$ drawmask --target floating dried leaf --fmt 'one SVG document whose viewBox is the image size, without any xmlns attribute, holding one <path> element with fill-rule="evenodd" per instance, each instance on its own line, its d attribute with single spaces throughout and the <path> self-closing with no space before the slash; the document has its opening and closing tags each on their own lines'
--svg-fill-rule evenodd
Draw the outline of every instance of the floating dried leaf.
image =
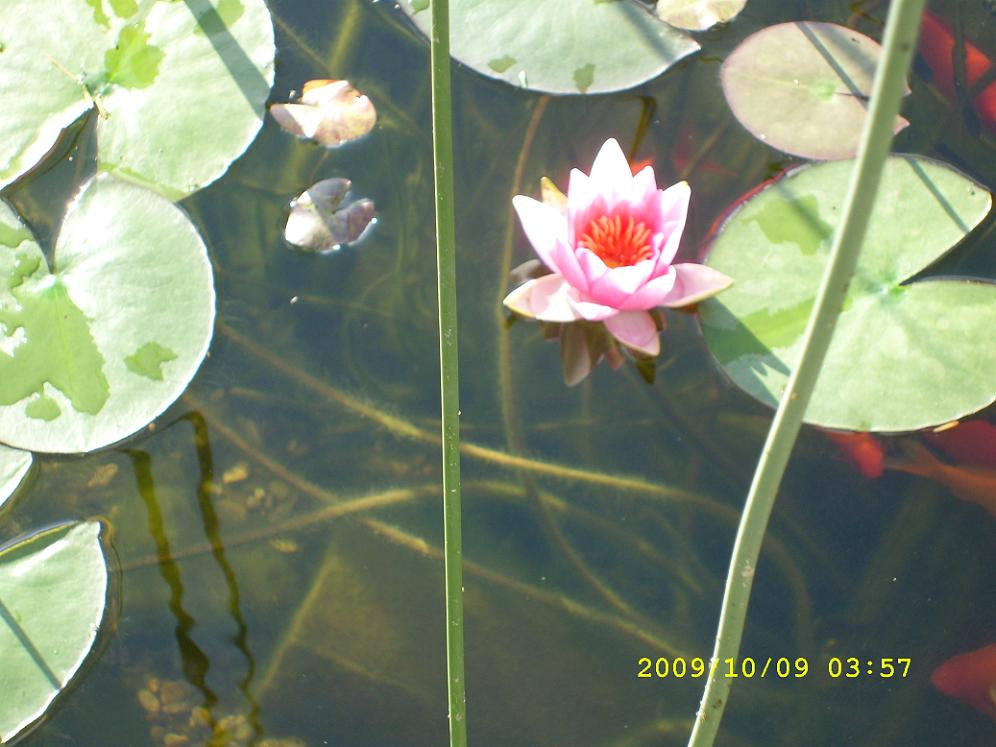
<svg viewBox="0 0 996 747">
<path fill-rule="evenodd" d="M 304 85 L 303 93 L 298 103 L 275 104 L 270 107 L 271 114 L 283 129 L 297 136 L 314 140 L 327 147 L 333 147 L 359 138 L 370 132 L 376 123 L 376 111 L 370 99 L 358 91 L 347 81 L 335 80 L 312 80 Z"/>
<path fill-rule="evenodd" d="M 746 4 L 747 0 L 657 0 L 657 14 L 659 18 L 673 26 L 687 30 L 696 31 L 706 30 L 717 24 L 728 22 L 741 12 Z"/>
<path fill-rule="evenodd" d="M 348 179 L 334 178 L 317 182 L 291 203 L 291 211 L 285 230 L 285 239 L 290 243 L 303 249 L 325 253 L 337 250 L 345 244 L 357 241 L 374 221 L 375 209 L 373 201 L 366 199 L 347 201 L 351 183 Z"/>
</svg>

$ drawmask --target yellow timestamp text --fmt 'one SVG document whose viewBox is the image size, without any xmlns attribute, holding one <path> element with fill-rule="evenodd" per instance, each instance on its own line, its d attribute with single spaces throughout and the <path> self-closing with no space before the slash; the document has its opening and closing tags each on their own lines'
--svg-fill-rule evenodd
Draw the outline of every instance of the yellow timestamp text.
<svg viewBox="0 0 996 747">
<path fill-rule="evenodd" d="M 881 657 L 877 659 L 854 657 L 830 657 L 823 666 L 813 666 L 806 657 L 755 657 L 712 659 L 700 657 L 640 657 L 637 661 L 637 677 L 643 679 L 677 679 L 709 677 L 756 679 L 770 678 L 787 679 L 803 679 L 820 670 L 831 678 L 855 679 L 862 677 L 873 677 L 881 679 L 906 678 L 910 670 L 912 659 L 908 657 Z"/>
<path fill-rule="evenodd" d="M 883 657 L 876 659 L 856 657 L 831 657 L 827 663 L 827 672 L 830 677 L 835 679 L 840 678 L 855 679 L 863 677 L 876 677 L 881 679 L 906 678 L 909 674 L 912 660 L 908 657 Z"/>
</svg>

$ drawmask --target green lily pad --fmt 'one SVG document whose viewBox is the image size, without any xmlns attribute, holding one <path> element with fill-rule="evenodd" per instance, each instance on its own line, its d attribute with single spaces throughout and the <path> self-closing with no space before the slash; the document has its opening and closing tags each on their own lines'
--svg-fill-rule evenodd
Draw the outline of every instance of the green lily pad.
<svg viewBox="0 0 996 747">
<path fill-rule="evenodd" d="M 15 492 L 30 469 L 32 462 L 32 453 L 8 447 L 0 444 L 0 507 L 2 507 L 9 497 Z"/>
<path fill-rule="evenodd" d="M 679 60 L 700 49 L 696 41 L 660 21 L 645 7 L 630 0 L 505 0 L 451 0 L 450 5 L 451 51 L 456 59 L 484 75 L 532 90 L 553 93 L 600 93 L 626 89 L 658 76 Z M 430 34 L 431 3 L 426 0 L 400 0 L 400 7 L 411 16 L 424 33 Z"/>
<path fill-rule="evenodd" d="M 178 2 L 121 2 L 105 0 L 48 0 L 42 13 L 34 0 L 6 0 L 0 4 L 0 90 L 4 90 L 4 106 L 0 112 L 0 188 L 35 166 L 52 149 L 62 130 L 95 104 L 101 114 L 97 129 L 99 167 L 151 187 L 177 200 L 216 180 L 253 140 L 263 121 L 264 107 L 273 79 L 274 46 L 272 24 L 263 0 L 186 0 Z"/>
<path fill-rule="evenodd" d="M 948 422 L 983 408 L 996 400 L 992 371 L 996 370 L 996 348 L 991 344 L 996 322 L 996 284 L 953 278 L 929 278 L 906 282 L 956 245 L 988 214 L 993 199 L 985 189 L 947 165 L 921 157 L 891 156 L 887 163 L 856 272 L 805 420 L 824 427 L 871 431 L 908 431 Z M 775 407 L 798 356 L 801 339 L 823 271 L 850 177 L 852 162 L 837 161 L 801 167 L 752 196 L 727 219 L 709 253 L 708 264 L 736 279 L 733 287 L 700 306 L 707 346 L 736 384 L 766 404 Z"/>
<path fill-rule="evenodd" d="M 730 54 L 722 66 L 721 77 L 723 91 L 730 108 L 742 125 L 756 137 L 775 148 L 803 157 L 821 159 L 849 158 L 855 154 L 866 117 L 867 104 L 881 48 L 877 42 L 853 30 L 833 24 L 814 22 L 790 22 L 767 27 L 747 38 Z M 893 131 L 898 132 L 910 123 L 898 116 Z"/>
<path fill-rule="evenodd" d="M 708 29 L 717 24 L 730 21 L 742 11 L 746 4 L 747 0 L 657 0 L 657 15 L 663 20 L 673 26 L 692 31 L 700 31 Z"/>
<path fill-rule="evenodd" d="M 113 443 L 144 427 L 180 395 L 202 362 L 212 335 L 215 299 L 212 273 L 203 241 L 184 213 L 162 196 L 104 173 L 87 183 L 69 208 L 56 244 L 53 270 L 25 226 L 5 203 L 0 203 L 0 441 L 19 448 L 47 452 L 83 452 Z"/>
<path fill-rule="evenodd" d="M 107 607 L 109 569 L 100 538 L 101 526 L 99 522 L 84 522 L 52 528 L 0 549 L 0 670 L 3 674 L 3 696 L 0 700 L 0 743 L 6 744 L 29 728 L 43 716 L 54 700 L 70 683 L 93 648 Z"/>
</svg>

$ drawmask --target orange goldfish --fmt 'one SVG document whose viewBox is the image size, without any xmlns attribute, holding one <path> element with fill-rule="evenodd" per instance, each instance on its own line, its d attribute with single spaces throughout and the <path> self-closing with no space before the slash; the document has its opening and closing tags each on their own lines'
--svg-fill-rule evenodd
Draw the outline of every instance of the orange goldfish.
<svg viewBox="0 0 996 747">
<path fill-rule="evenodd" d="M 841 451 L 847 460 L 866 478 L 879 478 L 884 472 L 884 451 L 880 442 L 871 433 L 829 430 L 823 430 L 824 435 L 834 443 Z"/>
<path fill-rule="evenodd" d="M 977 650 L 957 655 L 943 663 L 932 673 L 931 682 L 940 692 L 963 701 L 996 720 L 996 642 Z"/>
<path fill-rule="evenodd" d="M 939 449 L 950 458 L 960 464 L 970 464 L 981 466 L 996 467 L 996 426 L 985 420 L 976 419 L 962 422 L 953 427 L 925 434 L 929 443 Z"/>
<path fill-rule="evenodd" d="M 947 486 L 954 495 L 960 499 L 980 505 L 996 517 L 996 469 L 974 465 L 954 466 L 941 461 L 928 449 L 916 441 L 907 441 L 904 445 L 905 454 L 900 458 L 887 460 L 886 464 L 889 468 L 924 477 Z"/>
<path fill-rule="evenodd" d="M 934 73 L 937 84 L 950 99 L 956 96 L 955 86 L 954 67 L 955 40 L 949 26 L 937 16 L 929 12 L 924 12 L 919 47 L 920 52 Z M 986 74 L 993 65 L 990 59 L 981 49 L 967 41 L 964 45 L 963 60 L 965 75 L 964 84 L 970 88 Z M 974 99 L 974 106 L 983 124 L 992 129 L 996 129 L 996 82 L 984 88 Z"/>
</svg>

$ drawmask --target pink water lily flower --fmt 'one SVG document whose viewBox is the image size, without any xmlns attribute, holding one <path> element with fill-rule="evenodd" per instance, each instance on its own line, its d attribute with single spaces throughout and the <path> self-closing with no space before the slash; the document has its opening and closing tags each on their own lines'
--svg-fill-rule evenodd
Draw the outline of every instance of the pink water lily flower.
<svg viewBox="0 0 996 747">
<path fill-rule="evenodd" d="M 695 263 L 672 264 L 685 224 L 690 196 L 690 186 L 683 181 L 664 190 L 658 189 L 652 167 L 647 166 L 634 176 L 617 140 L 609 138 L 601 148 L 588 175 L 572 169 L 565 205 L 561 208 L 520 195 L 512 200 L 529 242 L 552 273 L 529 281 L 509 293 L 503 303 L 515 313 L 547 322 L 600 321 L 619 342 L 640 353 L 655 356 L 660 350 L 658 330 L 649 310 L 659 306 L 680 307 L 706 299 L 733 284 L 731 279 L 714 269 Z"/>
</svg>

